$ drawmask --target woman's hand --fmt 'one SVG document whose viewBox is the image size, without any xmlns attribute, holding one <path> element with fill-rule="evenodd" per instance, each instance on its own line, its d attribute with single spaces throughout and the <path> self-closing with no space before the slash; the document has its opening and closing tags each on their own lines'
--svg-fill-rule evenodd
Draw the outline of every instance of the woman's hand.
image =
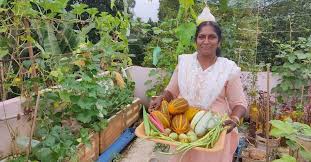
<svg viewBox="0 0 311 162">
<path fill-rule="evenodd" d="M 150 102 L 149 106 L 148 111 L 151 112 L 158 109 L 161 105 L 162 99 L 163 101 L 163 96 L 160 96 L 156 98 Z"/>
<path fill-rule="evenodd" d="M 165 90 L 161 96 L 159 96 L 155 99 L 150 102 L 149 106 L 148 111 L 151 112 L 158 109 L 161 105 L 162 101 L 165 100 L 168 102 L 169 102 L 174 99 L 174 98 L 171 92 L 167 90 Z"/>
<path fill-rule="evenodd" d="M 227 127 L 228 129 L 227 128 L 227 133 L 230 133 L 234 128 L 238 126 L 240 122 L 240 118 L 244 116 L 246 112 L 246 108 L 242 106 L 238 105 L 236 106 L 235 106 L 230 115 L 230 118 L 224 122 L 223 126 Z"/>
<path fill-rule="evenodd" d="M 225 121 L 224 122 L 223 126 L 226 127 L 228 127 L 227 132 L 227 134 L 231 132 L 234 128 L 238 126 L 238 121 L 235 120 L 237 119 L 233 119 L 231 118 Z"/>
</svg>

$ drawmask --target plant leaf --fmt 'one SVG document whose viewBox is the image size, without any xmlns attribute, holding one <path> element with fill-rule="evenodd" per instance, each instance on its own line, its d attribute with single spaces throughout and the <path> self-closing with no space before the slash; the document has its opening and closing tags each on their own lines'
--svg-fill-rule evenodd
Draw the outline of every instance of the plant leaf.
<svg viewBox="0 0 311 162">
<path fill-rule="evenodd" d="M 156 66 L 158 62 L 159 57 L 161 53 L 161 48 L 157 46 L 158 47 L 154 48 L 153 53 L 153 65 L 155 65 Z"/>
<path fill-rule="evenodd" d="M 283 155 L 281 159 L 278 159 L 271 162 L 296 162 L 296 159 L 293 157 L 289 155 Z"/>
<path fill-rule="evenodd" d="M 54 25 L 48 23 L 47 21 L 45 24 L 45 25 L 47 32 L 47 34 L 44 39 L 44 47 L 46 55 L 50 55 L 61 54 L 61 49 L 60 51 L 59 45 L 57 40 L 52 26 Z"/>
</svg>

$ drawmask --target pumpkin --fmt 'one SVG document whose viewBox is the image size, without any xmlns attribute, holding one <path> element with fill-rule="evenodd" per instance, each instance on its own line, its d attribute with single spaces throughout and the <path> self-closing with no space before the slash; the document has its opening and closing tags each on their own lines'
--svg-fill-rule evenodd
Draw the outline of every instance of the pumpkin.
<svg viewBox="0 0 311 162">
<path fill-rule="evenodd" d="M 159 119 L 164 128 L 169 128 L 170 126 L 170 117 L 169 117 L 165 114 L 160 111 L 156 110 L 158 111 L 155 111 L 151 112 L 151 115 L 157 117 L 155 118 Z"/>
<path fill-rule="evenodd" d="M 160 110 L 163 114 L 165 114 L 170 117 L 170 115 L 168 109 L 168 102 L 165 100 L 164 99 L 161 103 Z"/>
<path fill-rule="evenodd" d="M 191 122 L 192 119 L 196 114 L 197 113 L 201 110 L 200 109 L 195 107 L 189 107 L 189 109 L 185 112 L 185 116 L 186 116 L 189 122 Z"/>
<path fill-rule="evenodd" d="M 186 100 L 183 98 L 178 98 L 173 100 L 169 103 L 168 107 L 169 113 L 173 115 L 181 114 L 187 111 L 189 106 L 187 100 Z"/>
<path fill-rule="evenodd" d="M 172 120 L 171 125 L 172 130 L 177 133 L 179 134 L 188 132 L 190 128 L 189 123 L 185 115 L 183 114 L 178 114 L 180 115 L 175 115 Z"/>
</svg>

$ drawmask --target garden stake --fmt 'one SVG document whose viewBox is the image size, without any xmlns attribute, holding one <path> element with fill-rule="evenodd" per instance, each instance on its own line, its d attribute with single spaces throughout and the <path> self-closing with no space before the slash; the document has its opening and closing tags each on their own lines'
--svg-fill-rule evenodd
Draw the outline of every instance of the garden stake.
<svg viewBox="0 0 311 162">
<path fill-rule="evenodd" d="M 38 92 L 36 93 L 38 94 L 36 100 L 35 110 L 31 119 L 32 119 L 31 128 L 30 136 L 29 138 L 28 149 L 26 151 L 26 157 L 27 157 L 26 159 L 28 160 L 30 152 L 31 152 L 31 143 L 35 128 L 37 116 L 38 109 L 40 101 L 40 93 Z"/>
<path fill-rule="evenodd" d="M 301 90 L 301 104 L 300 102 L 301 106 L 303 106 L 304 92 L 304 85 L 302 85 Z"/>
<path fill-rule="evenodd" d="M 31 153 L 31 143 L 33 135 L 35 128 L 37 113 L 39 105 L 40 97 L 38 85 L 39 84 L 35 83 L 34 88 L 35 91 L 37 95 L 35 108 L 34 113 L 32 117 L 31 130 L 29 139 L 28 148 L 26 151 L 26 158 L 28 162 L 30 151 Z M 31 66 L 31 75 L 32 77 L 36 77 L 35 61 L 33 51 L 32 43 L 29 41 L 27 41 L 28 50 L 30 58 L 32 63 Z M 25 18 L 23 21 L 24 21 L 24 24 L 27 36 L 31 36 L 30 31 L 29 23 L 28 19 Z"/>
<path fill-rule="evenodd" d="M 269 126 L 270 110 L 270 84 L 269 86 L 270 82 L 270 77 L 269 79 L 270 73 L 270 66 L 268 63 L 267 68 L 267 104 L 266 119 L 266 123 L 265 121 L 266 127 L 265 133 L 266 135 L 266 162 L 269 162 L 269 157 L 270 153 L 269 146 Z"/>
</svg>

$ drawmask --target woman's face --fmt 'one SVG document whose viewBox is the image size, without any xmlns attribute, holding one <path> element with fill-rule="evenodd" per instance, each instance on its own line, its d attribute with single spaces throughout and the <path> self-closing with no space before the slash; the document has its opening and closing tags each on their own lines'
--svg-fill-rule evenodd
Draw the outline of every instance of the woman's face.
<svg viewBox="0 0 311 162">
<path fill-rule="evenodd" d="M 216 48 L 220 46 L 220 42 L 218 37 L 212 26 L 208 25 L 209 26 L 204 26 L 198 34 L 196 41 L 196 44 L 198 53 L 199 53 L 203 55 L 216 55 Z"/>
</svg>

